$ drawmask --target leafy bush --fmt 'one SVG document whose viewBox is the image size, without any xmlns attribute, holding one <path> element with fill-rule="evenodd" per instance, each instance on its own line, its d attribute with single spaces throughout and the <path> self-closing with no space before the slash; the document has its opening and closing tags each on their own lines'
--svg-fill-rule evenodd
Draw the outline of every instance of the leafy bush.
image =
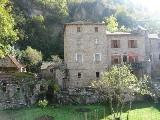
<svg viewBox="0 0 160 120">
<path fill-rule="evenodd" d="M 48 105 L 48 101 L 45 99 L 43 100 L 39 100 L 38 105 L 40 107 L 44 108 Z"/>
</svg>

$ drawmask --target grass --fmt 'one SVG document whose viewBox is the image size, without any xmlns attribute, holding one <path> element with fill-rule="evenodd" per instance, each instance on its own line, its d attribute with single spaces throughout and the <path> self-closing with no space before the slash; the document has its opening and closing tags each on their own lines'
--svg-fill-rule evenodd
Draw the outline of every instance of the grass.
<svg viewBox="0 0 160 120">
<path fill-rule="evenodd" d="M 29 108 L 25 108 L 18 110 L 9 110 L 1 111 L 0 114 L 0 120 L 36 120 L 34 119 L 40 116 L 45 115 L 53 116 L 55 119 L 56 120 L 85 120 L 85 114 L 81 112 L 78 112 L 77 109 L 82 108 L 89 108 L 91 111 L 87 113 L 87 120 L 108 120 L 108 117 L 110 117 L 109 112 L 109 108 L 106 108 L 102 105 L 78 105 L 76 106 L 70 105 L 66 106 L 62 106 L 54 107 L 50 106 L 43 109 L 36 107 Z M 133 108 L 129 113 L 129 120 L 160 120 L 160 105 L 148 103 L 144 103 L 138 103 L 134 104 Z M 126 120 L 127 113 L 127 109 L 126 109 L 123 114 L 122 117 L 123 120 Z"/>
<path fill-rule="evenodd" d="M 75 106 L 71 105 L 72 106 L 65 106 L 51 107 L 47 107 L 42 109 L 38 107 L 29 108 L 17 110 L 8 110 L 0 112 L 0 120 L 33 120 L 38 117 L 43 115 L 47 115 L 52 116 L 56 119 L 54 120 L 83 120 L 84 118 L 84 114 L 80 112 L 75 111 L 80 108 L 90 108 L 92 110 L 90 116 L 88 114 L 88 116 L 90 119 L 91 120 L 91 117 L 94 119 L 92 115 L 94 115 L 95 109 L 97 113 L 98 111 L 101 118 L 103 116 L 101 115 L 100 115 L 104 109 L 105 108 L 101 105 L 79 105 Z"/>
</svg>

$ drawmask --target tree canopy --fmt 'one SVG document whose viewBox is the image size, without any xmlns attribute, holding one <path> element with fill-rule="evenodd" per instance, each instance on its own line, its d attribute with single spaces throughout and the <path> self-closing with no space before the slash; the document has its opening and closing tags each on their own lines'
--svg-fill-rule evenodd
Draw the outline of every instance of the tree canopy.
<svg viewBox="0 0 160 120">
<path fill-rule="evenodd" d="M 114 32 L 118 31 L 118 23 L 116 18 L 112 15 L 113 16 L 108 17 L 105 19 L 106 29 L 111 32 Z"/>
<path fill-rule="evenodd" d="M 145 76 L 141 79 L 138 79 L 135 75 L 131 73 L 131 71 L 130 67 L 126 65 L 121 65 L 123 66 L 115 66 L 111 67 L 108 71 L 104 72 L 101 79 L 97 81 L 97 80 L 92 83 L 92 86 L 97 89 L 98 92 L 99 90 L 99 94 L 106 100 L 109 100 L 109 103 L 111 107 L 111 112 L 113 113 L 113 117 L 115 118 L 119 118 L 121 115 L 125 102 L 129 101 L 133 101 L 134 97 L 134 96 L 136 93 L 141 94 L 150 94 L 150 90 L 148 86 L 148 78 L 149 77 Z"/>
<path fill-rule="evenodd" d="M 0 14 L 1 12 L 0 21 L 1 24 L 0 29 L 0 56 L 6 55 L 7 51 L 8 45 L 15 46 L 21 50 L 25 50 L 29 46 L 42 52 L 44 61 L 50 59 L 50 55 L 58 55 L 63 59 L 63 27 L 64 23 L 82 20 L 87 21 L 100 22 L 105 21 L 107 30 L 112 32 L 119 31 L 128 31 L 134 28 L 138 24 L 148 28 L 151 32 L 159 32 L 159 22 L 137 22 L 138 19 L 146 18 L 141 13 L 143 8 L 139 8 L 138 6 L 134 6 L 130 1 L 122 0 L 22 0 L 24 1 L 18 0 L 11 0 L 9 3 L 9 0 L 1 0 L 0 7 Z M 16 45 L 14 42 L 19 39 Z"/>
<path fill-rule="evenodd" d="M 7 54 L 6 51 L 9 45 L 13 44 L 16 40 L 18 40 L 17 34 L 17 30 L 14 29 L 15 25 L 14 19 L 12 13 L 11 15 L 12 7 L 9 2 L 8 0 L 1 0 L 0 3 L 0 57 L 4 57 L 5 54 Z"/>
<path fill-rule="evenodd" d="M 42 53 L 38 51 L 37 50 L 32 48 L 29 46 L 28 46 L 26 50 L 21 52 L 21 59 L 20 59 L 23 64 L 25 64 L 28 72 L 31 72 L 35 73 L 40 71 L 40 67 L 42 62 Z"/>
</svg>

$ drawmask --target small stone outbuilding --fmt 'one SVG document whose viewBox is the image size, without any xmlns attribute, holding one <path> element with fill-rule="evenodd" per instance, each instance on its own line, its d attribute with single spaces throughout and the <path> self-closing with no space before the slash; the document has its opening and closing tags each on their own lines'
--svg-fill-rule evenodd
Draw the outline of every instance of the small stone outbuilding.
<svg viewBox="0 0 160 120">
<path fill-rule="evenodd" d="M 5 73 L 20 72 L 26 72 L 26 69 L 24 65 L 23 65 L 18 61 L 17 60 L 14 56 L 9 55 L 4 58 L 1 58 L 0 61 L 0 73 Z"/>
</svg>

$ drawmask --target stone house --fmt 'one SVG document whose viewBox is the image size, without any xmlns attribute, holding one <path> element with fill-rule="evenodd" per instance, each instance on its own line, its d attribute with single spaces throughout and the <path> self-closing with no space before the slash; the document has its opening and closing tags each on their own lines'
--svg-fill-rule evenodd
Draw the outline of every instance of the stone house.
<svg viewBox="0 0 160 120">
<path fill-rule="evenodd" d="M 54 64 L 53 66 L 51 62 L 43 62 L 41 68 L 41 77 L 44 78 L 49 79 L 53 79 L 55 77 L 54 70 Z"/>
<path fill-rule="evenodd" d="M 146 54 L 145 49 L 145 39 L 144 35 L 139 34 L 127 33 L 107 33 L 106 36 L 107 34 L 108 48 L 107 46 L 108 52 L 108 65 L 117 64 L 121 64 L 122 62 L 126 63 L 124 62 L 134 63 L 141 62 L 145 61 Z"/>
<path fill-rule="evenodd" d="M 145 73 L 151 74 L 151 65 L 154 66 L 151 63 L 151 55 L 153 52 L 151 45 L 150 38 L 149 38 L 147 30 L 139 26 L 138 27 L 137 29 L 129 33 L 123 32 L 118 32 L 112 33 L 106 32 L 105 26 L 104 23 L 97 23 L 78 21 L 79 22 L 66 23 L 65 25 L 64 38 L 64 59 L 68 69 L 69 73 L 69 87 L 84 87 L 89 85 L 92 80 L 98 79 L 101 77 L 101 73 L 107 69 L 111 66 L 115 64 L 130 63 L 132 66 L 134 70 L 133 72 L 140 76 L 144 74 Z"/>
<path fill-rule="evenodd" d="M 14 56 L 9 55 L 4 58 L 1 58 L 0 61 L 0 71 L 1 73 L 4 72 L 8 72 L 6 73 L 11 72 L 26 72 L 26 70 L 25 66 L 18 62 Z"/>
<path fill-rule="evenodd" d="M 92 80 L 95 80 L 100 78 L 101 77 L 101 73 L 110 67 L 111 65 L 116 64 L 120 64 L 126 62 L 133 63 L 137 63 L 136 66 L 139 65 L 143 66 L 139 63 L 145 63 L 148 54 L 150 53 L 146 51 L 146 37 L 145 30 L 141 29 L 138 29 L 132 33 L 121 33 L 123 32 L 112 33 L 106 32 L 106 29 L 104 23 L 97 23 L 78 21 L 79 22 L 66 23 L 65 25 L 64 38 L 64 59 L 68 69 L 69 73 L 69 87 L 84 87 L 89 85 Z"/>
<path fill-rule="evenodd" d="M 100 23 L 95 23 L 83 22 L 79 21 L 81 22 L 76 22 L 65 24 L 64 41 L 64 60 L 67 65 L 67 66 L 69 73 L 69 87 L 74 87 L 87 86 L 90 82 L 90 80 L 95 80 L 95 79 L 100 77 L 100 73 L 106 69 L 107 67 L 107 56 L 105 46 L 106 48 L 106 37 L 105 28 L 104 24 Z M 102 58 L 102 54 L 104 55 Z"/>
<path fill-rule="evenodd" d="M 43 62 L 41 68 L 41 73 L 40 71 L 41 79 L 51 80 L 55 80 L 55 82 L 63 88 L 66 86 L 64 84 L 66 83 L 64 82 L 65 80 L 65 68 L 63 64 L 62 63 L 58 65 L 56 65 L 52 62 Z"/>
</svg>

